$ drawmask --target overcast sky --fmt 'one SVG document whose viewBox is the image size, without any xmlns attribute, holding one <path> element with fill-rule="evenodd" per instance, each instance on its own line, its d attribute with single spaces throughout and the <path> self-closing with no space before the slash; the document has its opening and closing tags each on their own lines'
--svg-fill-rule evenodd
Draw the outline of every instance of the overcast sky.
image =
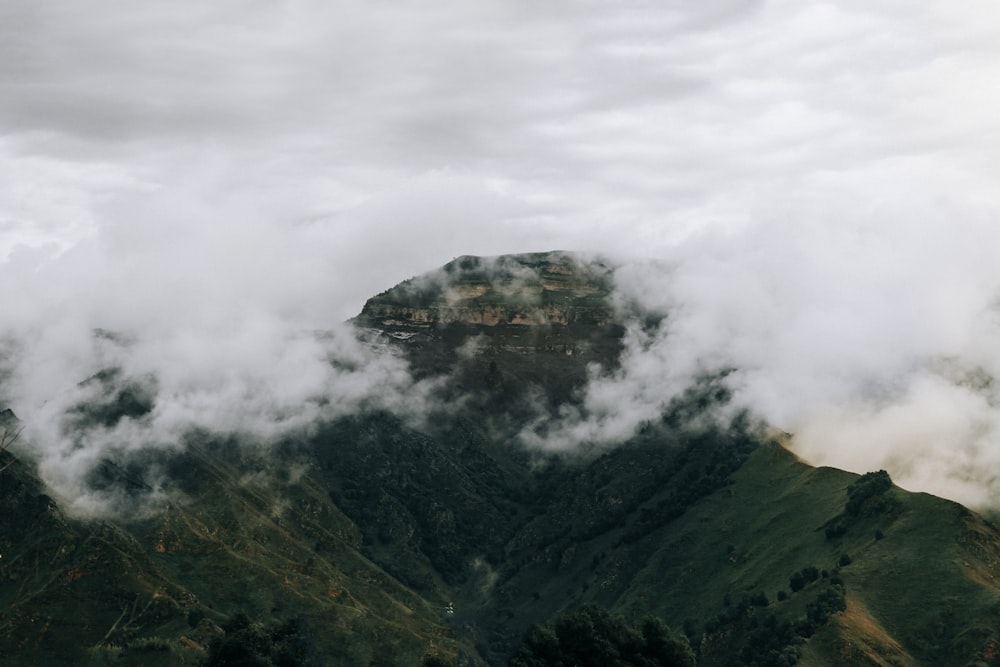
<svg viewBox="0 0 1000 667">
<path fill-rule="evenodd" d="M 913 367 L 956 357 L 962 368 L 990 367 L 995 329 L 987 325 L 1000 285 L 995 252 L 1000 243 L 1000 6 L 987 0 L 826 2 L 780 0 L 476 2 L 296 1 L 141 2 L 7 0 L 0 5 L 0 275 L 6 295 L 0 316 L 6 346 L 17 351 L 20 382 L 5 387 L 30 413 L 97 354 L 80 338 L 97 326 L 156 341 L 165 359 L 210 359 L 233 370 L 253 358 L 264 367 L 288 332 L 330 327 L 358 312 L 366 297 L 459 255 L 554 249 L 587 250 L 663 260 L 677 269 L 668 284 L 642 283 L 645 296 L 686 308 L 674 342 L 687 342 L 691 365 L 708 357 L 745 363 L 755 406 L 784 425 L 808 431 L 819 405 L 846 406 L 857 393 L 895 394 L 924 415 L 933 392 L 917 402 Z M 992 425 L 976 446 L 1000 460 Z M 856 468 L 893 458 L 891 453 L 854 462 Z M 970 411 L 946 414 L 972 429 Z"/>
<path fill-rule="evenodd" d="M 139 3 L 8 0 L 0 7 L 0 255 L 32 265 L 83 240 L 96 239 L 115 257 L 140 254 L 163 242 L 190 248 L 192 262 L 243 254 L 274 267 L 302 244 L 315 254 L 306 260 L 339 267 L 327 317 L 352 316 L 371 292 L 460 255 L 552 248 L 619 250 L 654 255 L 698 230 L 794 221 L 863 226 L 901 220 L 930 207 L 965 210 L 996 207 L 1000 105 L 1000 9 L 985 0 L 962 3 L 879 1 L 839 3 L 731 0 L 692 2 L 368 2 L 248 1 Z M 254 230 L 289 237 L 286 247 L 259 246 Z"/>
</svg>

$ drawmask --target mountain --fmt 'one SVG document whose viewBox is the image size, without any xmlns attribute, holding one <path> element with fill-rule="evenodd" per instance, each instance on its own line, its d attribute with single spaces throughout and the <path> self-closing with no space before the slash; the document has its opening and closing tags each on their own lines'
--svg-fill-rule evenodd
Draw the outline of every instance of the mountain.
<svg viewBox="0 0 1000 667">
<path fill-rule="evenodd" d="M 704 377 L 620 445 L 555 454 L 525 447 L 517 437 L 526 426 L 577 403 L 587 377 L 617 367 L 626 325 L 658 326 L 658 317 L 615 299 L 613 266 L 565 252 L 489 258 L 464 257 L 373 297 L 354 321 L 360 336 L 381 353 L 404 356 L 418 377 L 435 378 L 440 408 L 419 423 L 378 409 L 326 421 L 265 447 L 194 431 L 171 452 L 135 452 L 101 462 L 88 478 L 91 485 L 131 498 L 144 498 L 153 472 L 169 480 L 153 509 L 94 520 L 67 516 L 39 480 L 13 414 L 3 413 L 0 448 L 0 656 L 10 665 L 316 664 L 323 665 L 508 664 L 548 664 L 585 644 L 595 664 L 637 664 L 652 657 L 652 644 L 689 645 L 698 665 L 1000 665 L 1000 533 L 988 520 L 953 502 L 897 488 L 883 470 L 862 475 L 806 465 L 789 451 L 794 438 L 731 408 L 726 420 L 706 418 L 731 401 L 725 374 Z M 108 421 L 149 407 L 111 394 L 91 412 Z"/>
<path fill-rule="evenodd" d="M 447 373 L 456 390 L 481 389 L 484 383 L 500 385 L 509 395 L 529 386 L 542 388 L 553 405 L 572 400 L 572 392 L 586 381 L 588 364 L 613 368 L 621 351 L 622 322 L 612 301 L 613 271 L 609 264 L 600 260 L 584 261 L 568 253 L 554 252 L 484 258 L 467 256 L 457 258 L 440 269 L 406 281 L 368 300 L 354 323 L 376 337 L 401 348 L 418 378 Z"/>
</svg>

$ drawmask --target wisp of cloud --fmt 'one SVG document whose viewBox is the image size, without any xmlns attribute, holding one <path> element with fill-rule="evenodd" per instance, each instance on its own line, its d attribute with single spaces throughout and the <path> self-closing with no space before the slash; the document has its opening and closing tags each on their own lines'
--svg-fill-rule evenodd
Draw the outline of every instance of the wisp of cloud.
<svg viewBox="0 0 1000 667">
<path fill-rule="evenodd" d="M 916 7 L 889 0 L 853 5 L 806 1 L 708 0 L 698 3 L 449 1 L 418 5 L 358 2 L 173 2 L 159 6 L 8 0 L 0 11 L 0 399 L 30 425 L 20 443 L 54 489 L 84 510 L 82 473 L 107 454 L 132 447 L 171 448 L 184 428 L 255 431 L 262 438 L 371 402 L 416 413 L 427 389 L 413 383 L 403 363 L 358 344 L 338 328 L 373 294 L 462 254 L 487 255 L 555 248 L 617 254 L 619 299 L 664 317 L 658 328 L 631 326 L 620 370 L 594 373 L 579 407 L 545 428 L 544 447 L 621 441 L 700 374 L 726 367 L 738 401 L 797 437 L 798 451 L 811 461 L 862 470 L 886 466 L 901 483 L 984 506 L 996 495 L 996 268 L 1000 97 L 994 94 L 1000 58 L 995 39 L 1000 13 L 992 2 L 931 0 Z M 118 401 L 129 407 L 120 419 L 79 407 Z"/>
<path fill-rule="evenodd" d="M 859 221 L 834 226 L 800 223 L 752 225 L 734 233 L 710 233 L 686 242 L 658 261 L 624 261 L 616 271 L 617 299 L 663 317 L 655 331 L 634 322 L 627 330 L 621 367 L 594 375 L 584 392 L 582 408 L 563 415 L 558 427 L 546 423 L 546 437 L 532 441 L 548 449 L 565 450 L 581 442 L 614 443 L 629 437 L 642 422 L 658 418 L 667 405 L 702 376 L 735 369 L 725 379 L 736 395 L 730 409 L 745 408 L 794 435 L 794 449 L 810 462 L 862 472 L 885 467 L 905 487 L 937 493 L 979 507 L 991 506 L 1000 488 L 1000 318 L 1000 269 L 991 251 L 1000 240 L 1000 231 L 989 221 L 956 221 L 917 211 L 906 223 Z"/>
</svg>

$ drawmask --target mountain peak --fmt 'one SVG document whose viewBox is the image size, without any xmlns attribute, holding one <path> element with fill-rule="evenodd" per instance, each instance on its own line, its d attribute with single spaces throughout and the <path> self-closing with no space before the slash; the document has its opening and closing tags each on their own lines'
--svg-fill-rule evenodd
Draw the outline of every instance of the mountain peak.
<svg viewBox="0 0 1000 667">
<path fill-rule="evenodd" d="M 460 256 L 437 270 L 407 280 L 368 300 L 356 322 L 368 327 L 397 330 L 420 330 L 457 324 L 485 327 L 509 326 L 513 327 L 587 325 L 605 325 L 614 318 L 610 301 L 612 268 L 602 260 L 589 260 L 563 250 L 492 257 Z"/>
<path fill-rule="evenodd" d="M 518 393 L 532 386 L 541 388 L 556 402 L 564 401 L 587 380 L 587 368 L 594 363 L 608 369 L 618 364 L 623 330 L 612 302 L 613 268 L 604 260 L 562 251 L 553 251 L 492 257 L 460 256 L 437 270 L 409 279 L 370 299 L 354 322 L 379 340 L 401 347 L 417 377 L 446 374 L 461 378 L 457 383 L 465 390 L 484 383 Z"/>
</svg>

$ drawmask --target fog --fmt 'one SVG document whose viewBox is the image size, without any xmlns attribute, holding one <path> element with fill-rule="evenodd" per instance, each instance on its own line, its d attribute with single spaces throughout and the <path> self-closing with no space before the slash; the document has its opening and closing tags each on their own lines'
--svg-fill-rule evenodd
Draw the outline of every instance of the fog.
<svg viewBox="0 0 1000 667">
<path fill-rule="evenodd" d="M 727 235 L 711 234 L 678 246 L 671 255 L 656 261 L 627 261 L 616 272 L 618 299 L 642 305 L 665 318 L 655 332 L 634 322 L 628 330 L 621 369 L 596 373 L 584 393 L 583 410 L 573 412 L 556 428 L 546 423 L 546 437 L 535 445 L 565 452 L 581 442 L 616 443 L 628 437 L 643 421 L 655 420 L 668 404 L 701 377 L 734 369 L 724 381 L 736 394 L 721 419 L 744 407 L 794 436 L 794 451 L 813 464 L 843 467 L 860 473 L 885 467 L 906 488 L 928 491 L 981 507 L 991 506 L 996 496 L 1000 454 L 1000 398 L 996 382 L 1000 369 L 1000 273 L 990 251 L 1000 234 L 991 224 L 958 224 L 922 218 L 920 235 L 907 234 L 907 224 L 850 230 L 791 225 L 763 225 Z"/>
<path fill-rule="evenodd" d="M 583 440 L 617 443 L 701 372 L 732 366 L 736 400 L 796 436 L 796 451 L 812 462 L 864 470 L 886 467 L 901 484 L 982 506 L 991 502 L 996 466 L 996 268 L 1000 98 L 995 93 L 1000 54 L 995 38 L 1000 12 L 988 2 L 906 4 L 890 0 L 851 5 L 808 2 L 721 0 L 699 3 L 435 3 L 434 7 L 362 2 L 176 2 L 160 7 L 12 0 L 0 10 L 0 396 L 27 425 L 18 445 L 57 493 L 86 512 L 81 473 L 107 453 L 134 448 L 171 449 L 185 430 L 241 431 L 263 440 L 371 404 L 418 416 L 433 388 L 413 381 L 403 363 L 359 344 L 341 328 L 369 296 L 464 254 L 487 255 L 553 249 L 602 253 L 618 261 L 618 297 L 668 315 L 659 330 L 630 329 L 622 370 L 594 375 L 581 412 L 553 425 L 541 447 L 567 448 Z M 73 433 L 66 417 L 116 381 L 155 396 L 149 413 Z M 106 368 L 121 369 L 109 386 L 84 382 Z"/>
</svg>

